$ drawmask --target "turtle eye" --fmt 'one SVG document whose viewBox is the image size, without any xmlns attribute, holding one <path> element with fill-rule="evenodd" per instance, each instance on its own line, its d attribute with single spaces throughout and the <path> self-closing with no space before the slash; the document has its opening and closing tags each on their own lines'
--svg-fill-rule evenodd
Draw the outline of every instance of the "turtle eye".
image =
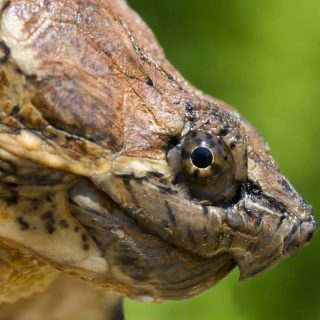
<svg viewBox="0 0 320 320">
<path fill-rule="evenodd" d="M 191 156 L 192 162 L 195 167 L 203 169 L 208 167 L 213 163 L 214 159 L 213 155 L 211 151 L 208 147 L 204 146 L 198 146 L 200 147 L 196 147 L 192 152 Z"/>
<path fill-rule="evenodd" d="M 188 184 L 193 196 L 202 200 L 207 200 L 213 203 L 225 201 L 234 196 L 235 190 L 235 163 L 231 152 L 221 136 L 213 133 L 201 131 L 197 131 L 187 135 L 183 143 L 181 153 L 181 164 L 182 174 Z"/>
</svg>

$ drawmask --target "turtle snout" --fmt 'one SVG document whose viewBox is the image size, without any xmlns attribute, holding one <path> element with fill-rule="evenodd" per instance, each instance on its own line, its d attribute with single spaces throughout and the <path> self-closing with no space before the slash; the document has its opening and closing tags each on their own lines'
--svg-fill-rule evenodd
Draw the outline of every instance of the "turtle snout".
<svg viewBox="0 0 320 320">
<path fill-rule="evenodd" d="M 311 215 L 310 219 L 303 221 L 303 220 L 294 224 L 291 229 L 284 238 L 283 241 L 283 252 L 284 256 L 289 254 L 297 249 L 302 248 L 309 243 L 315 233 L 317 229 L 317 225 L 315 219 Z"/>
<path fill-rule="evenodd" d="M 275 200 L 261 194 L 257 196 L 248 195 L 244 198 L 238 207 L 239 211 L 238 216 L 249 218 L 246 230 L 242 230 L 242 236 L 239 232 L 236 234 L 241 236 L 241 246 L 232 246 L 231 251 L 239 267 L 241 275 L 240 278 L 245 279 L 252 277 L 273 266 L 294 252 L 304 247 L 309 243 L 316 231 L 317 225 L 313 215 L 311 206 L 301 200 L 298 206 L 294 204 L 291 207 L 278 204 Z M 292 210 L 282 211 L 282 208 L 290 208 Z M 252 220 L 252 229 L 248 228 Z M 256 230 L 256 233 L 252 233 L 252 230 Z M 252 234 L 248 234 L 250 230 Z"/>
</svg>

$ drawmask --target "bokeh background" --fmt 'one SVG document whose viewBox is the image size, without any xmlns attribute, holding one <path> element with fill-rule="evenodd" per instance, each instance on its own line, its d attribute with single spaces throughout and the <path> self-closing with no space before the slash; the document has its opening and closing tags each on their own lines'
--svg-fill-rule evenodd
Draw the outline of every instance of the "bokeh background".
<svg viewBox="0 0 320 320">
<path fill-rule="evenodd" d="M 151 27 L 164 48 L 169 59 L 189 81 L 204 91 L 233 105 L 257 127 L 271 147 L 272 153 L 283 171 L 292 183 L 313 206 L 320 222 L 320 199 L 319 194 L 320 170 L 320 0 L 240 0 L 131 0 L 129 2 Z M 309 320 L 320 319 L 320 234 L 314 238 L 309 247 L 297 253 L 271 270 L 251 280 L 244 282 L 237 282 L 238 274 L 237 270 L 215 287 L 196 298 L 180 302 L 170 302 L 158 305 L 148 305 L 136 302 L 126 301 L 125 306 L 126 320 L 165 320 L 169 319 L 200 320 L 214 319 L 223 320 L 237 319 L 254 320 L 272 319 Z"/>
</svg>

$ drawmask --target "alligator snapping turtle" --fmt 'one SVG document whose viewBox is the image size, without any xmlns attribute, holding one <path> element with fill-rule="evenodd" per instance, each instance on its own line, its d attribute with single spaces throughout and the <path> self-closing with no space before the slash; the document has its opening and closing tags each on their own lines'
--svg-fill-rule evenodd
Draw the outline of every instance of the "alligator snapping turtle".
<svg viewBox="0 0 320 320">
<path fill-rule="evenodd" d="M 238 265 L 242 280 L 251 277 L 280 261 L 292 252 L 308 243 L 315 231 L 316 225 L 310 207 L 279 171 L 257 131 L 230 106 L 195 89 L 169 64 L 150 30 L 123 0 L 1 0 L 0 129 L 0 302 L 13 302 L 43 290 L 55 279 L 65 274 L 83 280 L 96 288 L 143 301 L 158 301 L 190 297 L 212 286 Z M 69 278 L 62 283 L 72 285 L 74 280 Z"/>
</svg>

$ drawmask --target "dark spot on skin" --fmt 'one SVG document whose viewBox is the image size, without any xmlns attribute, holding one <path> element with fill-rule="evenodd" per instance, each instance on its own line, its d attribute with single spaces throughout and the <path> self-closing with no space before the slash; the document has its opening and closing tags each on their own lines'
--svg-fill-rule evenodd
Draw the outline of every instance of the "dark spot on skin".
<svg viewBox="0 0 320 320">
<path fill-rule="evenodd" d="M 83 242 L 87 242 L 88 239 L 86 235 L 84 233 L 83 235 L 82 233 L 81 238 Z"/>
<path fill-rule="evenodd" d="M 20 226 L 20 230 L 24 231 L 30 229 L 30 226 L 28 222 L 21 216 L 20 215 L 17 219 L 17 223 L 18 222 Z"/>
<path fill-rule="evenodd" d="M 207 216 L 209 211 L 207 206 L 202 206 L 203 212 L 205 216 Z"/>
<path fill-rule="evenodd" d="M 258 228 L 261 224 L 263 219 L 263 213 L 259 213 L 256 217 L 255 224 Z"/>
<path fill-rule="evenodd" d="M 86 230 L 90 231 L 88 230 L 95 230 L 95 228 L 94 227 L 87 224 L 83 224 L 83 226 Z"/>
<path fill-rule="evenodd" d="M 27 74 L 25 75 L 26 79 L 26 80 L 31 81 L 36 81 L 37 79 L 37 75 L 35 74 Z"/>
<path fill-rule="evenodd" d="M 245 203 L 242 208 L 243 208 L 243 209 L 250 218 L 252 218 L 252 213 L 251 206 L 250 206 Z"/>
<path fill-rule="evenodd" d="M 196 245 L 196 244 L 193 232 L 192 231 L 190 224 L 188 227 L 188 237 L 190 242 L 193 246 Z"/>
<path fill-rule="evenodd" d="M 212 140 L 212 135 L 209 133 L 205 133 L 206 139 L 207 142 Z"/>
<path fill-rule="evenodd" d="M 168 181 L 165 179 L 160 179 L 159 182 L 164 185 L 167 186 L 168 185 Z"/>
<path fill-rule="evenodd" d="M 216 147 L 216 143 L 212 140 L 211 139 L 208 143 L 208 144 L 210 147 L 211 148 L 215 148 Z"/>
<path fill-rule="evenodd" d="M 18 67 L 16 67 L 15 70 L 19 75 L 24 75 L 23 71 Z"/>
<path fill-rule="evenodd" d="M 293 225 L 292 228 L 289 233 L 284 239 L 284 243 L 285 243 L 291 239 L 293 237 L 297 230 L 299 226 L 300 225 L 296 223 L 296 224 Z"/>
<path fill-rule="evenodd" d="M 135 194 L 132 189 L 130 182 L 131 179 L 134 179 L 134 176 L 132 175 L 129 175 L 125 176 L 121 176 L 122 179 L 125 187 L 130 196 L 131 196 L 132 200 L 136 206 L 138 206 L 138 202 L 135 196 Z"/>
<path fill-rule="evenodd" d="M 281 182 L 282 185 L 285 192 L 289 193 L 293 193 L 292 187 L 290 185 L 286 179 L 282 179 Z"/>
<path fill-rule="evenodd" d="M 184 149 L 183 149 L 181 153 L 181 158 L 183 159 L 187 159 L 191 157 L 191 153 L 187 151 Z"/>
<path fill-rule="evenodd" d="M 148 79 L 146 83 L 148 83 L 146 84 L 152 87 L 154 87 L 154 83 L 152 79 L 149 77 L 148 78 Z"/>
<path fill-rule="evenodd" d="M 20 134 L 21 130 L 21 128 L 14 127 L 10 127 L 11 132 L 17 135 Z"/>
<path fill-rule="evenodd" d="M 88 251 L 90 249 L 90 245 L 88 243 L 84 243 L 82 246 L 83 250 Z"/>
<path fill-rule="evenodd" d="M 80 137 L 73 135 L 68 135 L 64 138 L 69 142 L 73 142 L 81 140 Z"/>
<path fill-rule="evenodd" d="M 11 190 L 9 195 L 4 197 L 4 200 L 7 205 L 10 206 L 17 204 L 19 200 L 19 195 L 17 191 L 13 190 Z"/>
<path fill-rule="evenodd" d="M 15 105 L 12 109 L 9 114 L 9 116 L 14 116 L 19 113 L 20 109 L 19 105 Z"/>
<path fill-rule="evenodd" d="M 172 195 L 177 194 L 177 191 L 171 189 L 167 187 L 161 186 L 157 186 L 158 190 L 162 193 L 165 194 L 170 194 Z"/>
<path fill-rule="evenodd" d="M 64 220 L 60 220 L 59 223 L 60 227 L 65 229 L 68 228 L 69 228 L 69 224 L 66 220 L 62 219 Z"/>
<path fill-rule="evenodd" d="M 261 194 L 261 190 L 258 186 L 254 185 L 253 184 L 251 191 L 252 189 L 252 193 L 256 195 L 257 195 Z"/>
<path fill-rule="evenodd" d="M 103 219 L 104 215 L 103 214 L 96 210 L 90 207 L 86 207 L 85 209 L 87 209 L 85 210 L 99 217 L 102 217 Z"/>
<path fill-rule="evenodd" d="M 121 299 L 119 302 L 117 302 L 112 311 L 112 315 L 110 320 L 124 320 L 123 303 Z M 111 310 L 108 310 L 108 316 L 110 311 Z M 109 316 L 106 318 L 109 319 Z"/>
<path fill-rule="evenodd" d="M 179 141 L 177 137 L 171 137 L 171 138 L 169 142 L 169 149 L 170 149 L 177 146 L 179 143 Z"/>
<path fill-rule="evenodd" d="M 228 128 L 223 128 L 220 132 L 221 135 L 224 136 L 228 135 L 230 131 Z"/>
<path fill-rule="evenodd" d="M 193 109 L 193 105 L 191 101 L 187 101 L 186 104 L 186 115 L 187 119 L 191 122 L 191 126 L 193 129 L 194 125 L 193 124 L 195 116 L 195 113 Z"/>
<path fill-rule="evenodd" d="M 310 232 L 307 237 L 306 240 L 307 243 L 310 242 L 313 237 L 314 233 L 315 232 Z"/>
<path fill-rule="evenodd" d="M 10 54 L 10 50 L 3 41 L 0 41 L 0 49 L 1 53 L 0 60 L 0 64 L 4 64 L 8 61 Z"/>
<path fill-rule="evenodd" d="M 282 214 L 280 217 L 279 221 L 277 225 L 276 230 L 278 230 L 281 226 L 287 216 L 286 214 Z"/>
<path fill-rule="evenodd" d="M 55 228 L 55 220 L 52 211 L 47 211 L 41 215 L 41 219 L 44 221 L 44 225 L 46 229 L 49 234 L 53 234 L 54 233 L 56 229 Z"/>
<path fill-rule="evenodd" d="M 161 178 L 163 177 L 163 174 L 158 172 L 147 172 L 147 177 L 154 178 L 152 177 Z"/>
<path fill-rule="evenodd" d="M 51 211 L 47 211 L 41 215 L 41 219 L 44 220 L 53 220 L 53 213 Z"/>
<path fill-rule="evenodd" d="M 175 185 L 185 182 L 185 178 L 183 174 L 179 173 L 174 177 L 174 178 L 172 182 L 173 185 Z"/>
<path fill-rule="evenodd" d="M 0 160 L 0 168 L 1 172 L 2 172 L 9 175 L 15 175 L 17 172 L 18 168 L 14 165 L 11 163 L 6 161 Z M 4 163 L 4 167 L 3 165 Z"/>
<path fill-rule="evenodd" d="M 243 188 L 243 192 L 246 193 L 251 194 L 258 195 L 262 194 L 262 191 L 260 187 L 249 181 L 245 181 L 242 187 Z"/>
<path fill-rule="evenodd" d="M 186 111 L 188 112 L 192 112 L 193 108 L 192 103 L 189 101 L 187 101 L 186 104 Z"/>
<path fill-rule="evenodd" d="M 259 245 L 259 241 L 253 241 L 251 242 L 250 243 L 248 247 L 247 250 L 248 251 L 252 253 L 256 252 L 256 249 L 257 251 Z"/>
<path fill-rule="evenodd" d="M 193 138 L 196 138 L 198 134 L 196 131 L 193 131 L 191 134 L 192 139 Z"/>
<path fill-rule="evenodd" d="M 170 81 L 174 81 L 174 79 L 172 75 L 171 74 L 167 74 L 168 80 Z"/>
<path fill-rule="evenodd" d="M 237 145 L 237 141 L 232 141 L 229 146 L 230 146 L 230 149 L 234 149 Z"/>
<path fill-rule="evenodd" d="M 165 201 L 165 204 L 166 210 L 169 220 L 173 226 L 176 226 L 176 220 L 175 215 L 168 201 Z"/>
<path fill-rule="evenodd" d="M 162 219 L 161 221 L 160 219 L 160 222 L 161 226 L 167 229 L 169 228 L 169 226 L 168 222 Z"/>
<path fill-rule="evenodd" d="M 97 239 L 98 238 L 93 235 L 91 235 L 91 236 L 93 240 L 97 245 L 98 247 L 102 248 L 102 242 Z"/>
<path fill-rule="evenodd" d="M 79 232 L 80 228 L 78 226 L 74 228 L 75 233 L 76 232 Z"/>
</svg>

